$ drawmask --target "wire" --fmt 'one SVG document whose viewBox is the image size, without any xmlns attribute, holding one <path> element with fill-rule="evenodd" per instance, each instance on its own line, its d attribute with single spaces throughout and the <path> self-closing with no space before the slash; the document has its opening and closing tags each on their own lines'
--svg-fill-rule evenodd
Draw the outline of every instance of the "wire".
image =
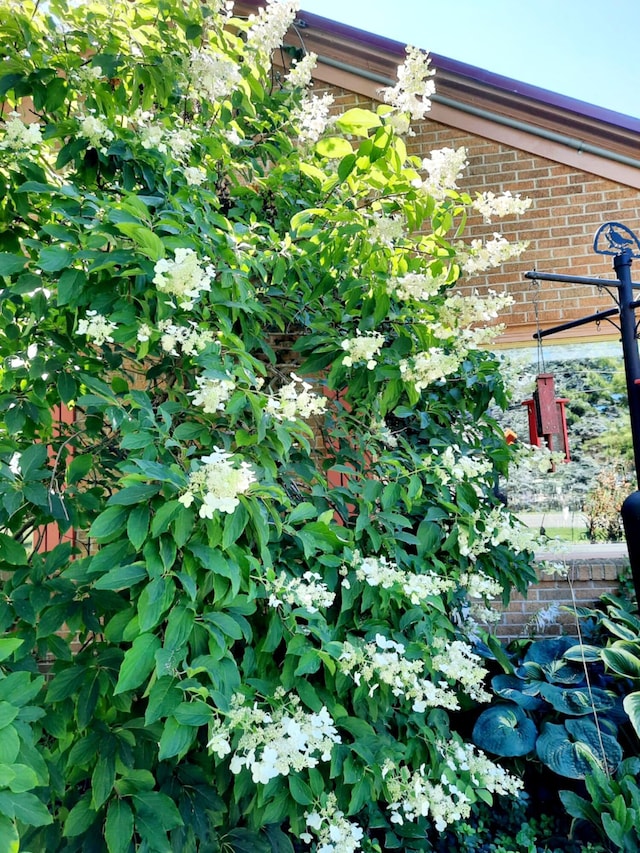
<svg viewBox="0 0 640 853">
<path fill-rule="evenodd" d="M 543 346 L 542 345 L 542 339 L 540 335 L 541 329 L 540 325 L 539 310 L 540 280 L 533 277 L 533 303 L 536 327 L 538 374 L 546 372 L 545 366 Z M 536 270 L 536 266 L 534 266 L 534 273 Z"/>
</svg>

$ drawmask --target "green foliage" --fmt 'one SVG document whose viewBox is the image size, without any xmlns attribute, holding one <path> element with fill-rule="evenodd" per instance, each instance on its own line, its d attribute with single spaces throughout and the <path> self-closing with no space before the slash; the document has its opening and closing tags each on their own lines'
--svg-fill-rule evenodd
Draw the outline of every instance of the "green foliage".
<svg viewBox="0 0 640 853">
<path fill-rule="evenodd" d="M 584 511 L 587 522 L 587 534 L 590 541 L 621 541 L 624 537 L 621 515 L 621 508 L 624 501 L 633 489 L 631 479 L 627 476 L 623 476 L 617 468 L 613 467 L 601 471 L 598 475 L 595 483 L 587 494 L 584 505 Z"/>
<path fill-rule="evenodd" d="M 484 676 L 461 616 L 484 600 L 532 581 L 530 541 L 493 492 L 497 474 L 506 472 L 511 452 L 487 409 L 507 402 L 496 360 L 480 348 L 492 334 L 475 326 L 487 309 L 483 300 L 462 307 L 450 291 L 464 270 L 483 270 L 521 252 L 505 243 L 492 250 L 461 243 L 470 197 L 433 179 L 396 130 L 409 119 L 394 106 L 348 112 L 326 134 L 320 117 L 325 106 L 272 68 L 270 52 L 294 16 L 293 6 L 271 6 L 253 22 L 225 16 L 221 4 L 151 0 L 81 4 L 53 0 L 44 7 L 2 1 L 0 12 L 4 114 L 0 201 L 0 383 L 0 565 L 4 593 L 0 605 L 0 837 L 6 849 L 140 853 L 322 850 L 338 834 L 344 849 L 428 851 L 441 832 L 516 784 L 450 729 L 449 712 L 470 706 Z"/>
</svg>

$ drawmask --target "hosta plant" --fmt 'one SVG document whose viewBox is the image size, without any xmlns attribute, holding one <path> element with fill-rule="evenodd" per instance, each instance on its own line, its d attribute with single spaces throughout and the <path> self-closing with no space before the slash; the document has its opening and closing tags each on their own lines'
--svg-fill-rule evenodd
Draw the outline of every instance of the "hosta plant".
<svg viewBox="0 0 640 853">
<path fill-rule="evenodd" d="M 383 91 L 378 109 L 331 110 L 331 97 L 309 89 L 314 58 L 300 49 L 277 51 L 296 14 L 295 2 L 270 3 L 248 19 L 235 18 L 229 4 L 168 0 L 23 3 L 0 3 L 2 121 L 0 215 L 0 568 L 2 572 L 0 700 L 0 851 L 254 851 L 430 850 L 430 838 L 468 816 L 473 803 L 516 793 L 521 783 L 449 728 L 449 713 L 486 699 L 485 669 L 470 640 L 493 600 L 532 580 L 530 538 L 494 495 L 496 477 L 506 472 L 511 452 L 486 409 L 506 401 L 496 361 L 481 349 L 497 332 L 485 325 L 509 299 L 494 293 L 461 298 L 455 284 L 519 255 L 523 247 L 495 233 L 495 217 L 525 210 L 525 200 L 489 193 L 474 199 L 457 188 L 466 153 L 444 149 L 421 158 L 407 154 L 410 122 L 424 117 L 433 83 L 426 55 L 409 49 L 396 86 Z M 463 241 L 467 215 L 493 220 L 486 240 Z"/>
</svg>

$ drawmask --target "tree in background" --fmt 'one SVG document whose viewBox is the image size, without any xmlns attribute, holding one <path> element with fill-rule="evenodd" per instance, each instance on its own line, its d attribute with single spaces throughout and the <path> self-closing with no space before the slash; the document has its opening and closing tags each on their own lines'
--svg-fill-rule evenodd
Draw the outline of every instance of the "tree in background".
<svg viewBox="0 0 640 853">
<path fill-rule="evenodd" d="M 487 193 L 473 200 L 458 189 L 465 151 L 434 151 L 425 160 L 408 156 L 403 137 L 428 109 L 433 82 L 426 55 L 412 48 L 379 109 L 331 113 L 331 97 L 309 91 L 314 57 L 298 53 L 288 68 L 272 67 L 272 56 L 296 15 L 294 2 L 272 3 L 246 21 L 234 17 L 227 4 L 164 0 L 0 5 L 2 65 L 1 194 L 0 567 L 4 575 L 0 615 L 0 851 L 273 851 L 430 850 L 430 837 L 466 818 L 474 804 L 517 791 L 521 784 L 453 731 L 450 713 L 489 698 L 473 640 L 493 601 L 532 580 L 528 535 L 494 496 L 495 476 L 506 471 L 511 452 L 486 408 L 506 401 L 496 361 L 480 349 L 497 331 L 483 326 L 509 298 L 497 294 L 463 299 L 451 289 L 456 281 L 499 265 L 523 250 L 498 234 L 465 245 L 462 231 L 469 210 L 490 218 L 525 210 L 526 200 Z"/>
</svg>

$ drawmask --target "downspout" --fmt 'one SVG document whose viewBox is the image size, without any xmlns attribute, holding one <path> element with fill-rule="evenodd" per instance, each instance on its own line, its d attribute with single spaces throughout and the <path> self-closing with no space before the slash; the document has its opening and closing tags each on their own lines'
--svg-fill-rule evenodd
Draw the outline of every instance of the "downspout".
<svg viewBox="0 0 640 853">
<path fill-rule="evenodd" d="M 561 134 L 515 119 L 498 115 L 490 111 L 460 102 L 453 99 L 436 94 L 431 97 L 432 101 L 468 114 L 550 141 L 569 147 L 581 153 L 587 153 L 632 167 L 640 169 L 640 160 L 587 143 L 579 139 Z M 397 82 L 374 72 L 371 72 L 329 57 L 319 56 L 318 62 L 361 77 L 384 86 L 394 86 Z"/>
</svg>

